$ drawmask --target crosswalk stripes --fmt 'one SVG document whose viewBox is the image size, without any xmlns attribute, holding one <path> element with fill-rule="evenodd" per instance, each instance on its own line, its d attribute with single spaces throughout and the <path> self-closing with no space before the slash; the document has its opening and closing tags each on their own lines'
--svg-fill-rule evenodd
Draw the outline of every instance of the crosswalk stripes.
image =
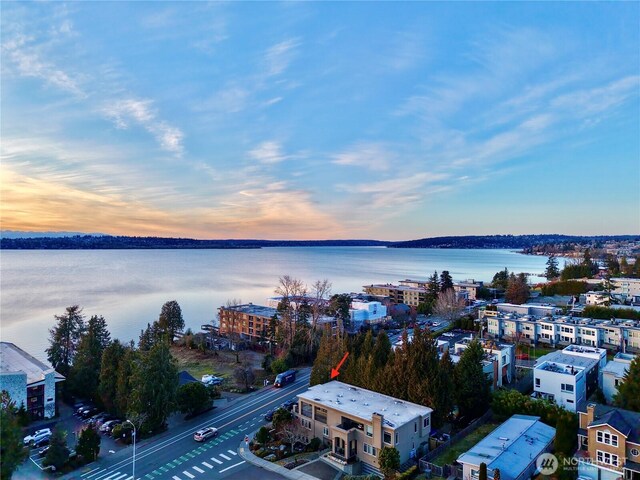
<svg viewBox="0 0 640 480">
<path fill-rule="evenodd" d="M 222 464 L 223 462 L 219 460 L 214 457 L 211 457 L 211 460 L 218 464 Z"/>
<path fill-rule="evenodd" d="M 235 456 L 238 454 L 234 451 L 232 450 L 227 450 L 227 452 Z"/>
<path fill-rule="evenodd" d="M 191 467 L 195 470 L 200 473 L 203 473 L 206 472 L 202 469 L 196 466 Z"/>
<path fill-rule="evenodd" d="M 172 480 L 181 480 L 180 477 L 174 475 L 172 478 L 174 479 Z"/>
<path fill-rule="evenodd" d="M 226 460 L 231 460 L 231 458 L 223 454 L 220 454 L 218 455 Z"/>
<path fill-rule="evenodd" d="M 202 462 L 202 464 L 210 469 L 213 469 L 213 466 L 210 464 L 206 462 Z"/>
<path fill-rule="evenodd" d="M 192 479 L 196 477 L 190 473 L 186 470 L 182 472 L 184 475 Z"/>
</svg>

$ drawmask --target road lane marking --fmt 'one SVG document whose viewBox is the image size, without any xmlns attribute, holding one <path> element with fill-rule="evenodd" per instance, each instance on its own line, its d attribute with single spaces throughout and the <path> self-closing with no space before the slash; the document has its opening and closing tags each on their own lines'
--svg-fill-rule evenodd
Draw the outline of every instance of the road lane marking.
<svg viewBox="0 0 640 480">
<path fill-rule="evenodd" d="M 215 417 L 189 429 L 185 432 L 174 437 L 170 437 L 157 443 L 149 445 L 148 449 L 141 452 L 135 457 L 140 460 L 153 454 L 179 441 L 192 436 L 194 432 L 205 426 L 207 426 L 213 421 L 219 421 L 233 418 L 234 420 L 218 427 L 220 429 L 232 424 L 238 420 L 246 417 L 259 411 L 273 403 L 278 402 L 284 397 L 289 396 L 303 390 L 308 389 L 308 385 L 311 372 L 300 375 L 299 380 L 289 386 L 285 389 L 271 389 L 263 394 L 259 395 L 240 405 L 232 407 L 227 411 L 223 411 L 219 417 Z M 129 459 L 125 459 L 111 465 L 106 469 L 119 469 L 131 465 L 132 461 Z M 258 407 L 243 414 L 238 417 L 236 415 L 249 407 L 255 406 L 258 405 Z M 96 473 L 100 474 L 93 480 L 104 480 L 105 471 Z"/>
<path fill-rule="evenodd" d="M 206 462 L 202 462 L 202 464 L 210 469 L 214 468 L 213 467 L 212 465 Z"/>
<path fill-rule="evenodd" d="M 238 463 L 226 468 L 219 471 L 219 473 L 222 473 L 226 471 L 242 464 L 246 462 L 244 461 L 242 461 Z"/>
<path fill-rule="evenodd" d="M 183 480 L 179 477 L 174 475 L 172 478 L 174 479 L 172 480 Z"/>
<path fill-rule="evenodd" d="M 232 450 L 227 450 L 227 452 L 235 456 L 238 454 L 234 451 Z"/>
<path fill-rule="evenodd" d="M 220 454 L 218 455 L 226 460 L 231 460 L 231 458 L 223 454 Z"/>
<path fill-rule="evenodd" d="M 121 480 L 128 476 L 128 474 L 124 473 L 126 474 L 123 474 L 113 479 L 114 480 Z"/>
<path fill-rule="evenodd" d="M 214 457 L 211 457 L 211 460 L 218 464 L 222 464 L 223 462 L 219 460 Z"/>
<path fill-rule="evenodd" d="M 116 472 L 111 474 L 104 478 L 106 479 L 103 480 L 115 480 L 115 476 L 116 477 L 122 474 L 120 473 L 122 472 L 118 471 Z"/>
<path fill-rule="evenodd" d="M 196 466 L 191 467 L 195 470 L 200 473 L 203 473 L 206 472 L 202 469 Z"/>
<path fill-rule="evenodd" d="M 100 471 L 95 471 L 96 469 L 92 470 L 83 475 L 87 475 L 88 473 L 95 472 L 90 475 L 86 477 L 88 479 L 96 475 L 98 475 L 106 471 L 107 471 L 106 467 L 105 469 L 97 469 Z"/>
<path fill-rule="evenodd" d="M 183 471 L 182 473 L 188 477 L 192 479 L 196 477 L 187 471 Z"/>
<path fill-rule="evenodd" d="M 95 471 L 100 470 L 100 467 L 97 467 L 81 475 L 81 477 L 83 477 L 92 473 L 93 472 L 97 472 L 94 475 L 98 473 L 100 473 Z"/>
</svg>

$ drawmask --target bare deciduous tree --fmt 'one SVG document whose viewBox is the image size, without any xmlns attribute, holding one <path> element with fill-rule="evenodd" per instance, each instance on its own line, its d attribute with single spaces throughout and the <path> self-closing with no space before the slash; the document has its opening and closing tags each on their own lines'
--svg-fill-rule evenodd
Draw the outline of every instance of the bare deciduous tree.
<svg viewBox="0 0 640 480">
<path fill-rule="evenodd" d="M 242 300 L 233 298 L 227 301 L 225 305 L 226 309 L 230 312 L 229 320 L 230 324 L 229 333 L 229 338 L 230 348 L 236 352 L 236 362 L 239 363 L 238 350 L 238 345 L 240 337 L 239 333 L 237 331 L 238 325 L 240 318 L 239 312 L 237 311 L 237 307 L 242 304 Z"/>
<path fill-rule="evenodd" d="M 282 425 L 282 427 L 279 434 L 285 442 L 290 444 L 293 447 L 295 443 L 299 442 L 305 445 L 308 443 L 307 439 L 308 431 L 301 425 L 300 419 L 293 417 L 292 420 Z"/>
<path fill-rule="evenodd" d="M 451 322 L 459 318 L 464 311 L 464 302 L 453 289 L 449 289 L 439 293 L 434 309 L 435 314 L 445 320 Z"/>
<path fill-rule="evenodd" d="M 280 314 L 280 325 L 285 331 L 283 337 L 286 344 L 281 346 L 286 349 L 293 344 L 294 326 L 298 319 L 300 303 L 300 299 L 306 296 L 307 292 L 305 284 L 301 280 L 285 275 L 279 278 L 279 284 L 275 291 L 276 294 L 282 297 L 281 305 L 282 307 Z"/>
</svg>

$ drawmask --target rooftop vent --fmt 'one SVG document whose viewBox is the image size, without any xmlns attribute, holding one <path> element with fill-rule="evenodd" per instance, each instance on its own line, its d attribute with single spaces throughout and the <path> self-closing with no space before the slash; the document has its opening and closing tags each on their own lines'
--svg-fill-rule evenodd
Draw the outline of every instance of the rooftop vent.
<svg viewBox="0 0 640 480">
<path fill-rule="evenodd" d="M 363 406 L 364 405 L 365 406 L 369 406 L 370 404 L 368 402 L 364 402 Z"/>
<path fill-rule="evenodd" d="M 356 402 L 356 399 L 350 399 L 351 402 Z"/>
</svg>

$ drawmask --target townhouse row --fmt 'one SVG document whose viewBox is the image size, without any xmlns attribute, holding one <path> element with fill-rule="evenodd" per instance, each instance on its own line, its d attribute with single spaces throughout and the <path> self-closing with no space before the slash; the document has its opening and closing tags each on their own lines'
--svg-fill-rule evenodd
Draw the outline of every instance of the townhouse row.
<svg viewBox="0 0 640 480">
<path fill-rule="evenodd" d="M 498 304 L 498 311 L 480 311 L 480 318 L 485 318 L 487 323 L 487 332 L 495 338 L 507 341 L 528 343 L 534 345 L 543 344 L 555 347 L 573 344 L 603 348 L 616 351 L 626 351 L 634 353 L 640 353 L 640 321 L 619 319 L 604 320 L 563 316 L 556 315 L 550 311 L 547 316 L 541 316 L 517 313 L 512 310 L 507 310 L 508 304 Z"/>
</svg>

